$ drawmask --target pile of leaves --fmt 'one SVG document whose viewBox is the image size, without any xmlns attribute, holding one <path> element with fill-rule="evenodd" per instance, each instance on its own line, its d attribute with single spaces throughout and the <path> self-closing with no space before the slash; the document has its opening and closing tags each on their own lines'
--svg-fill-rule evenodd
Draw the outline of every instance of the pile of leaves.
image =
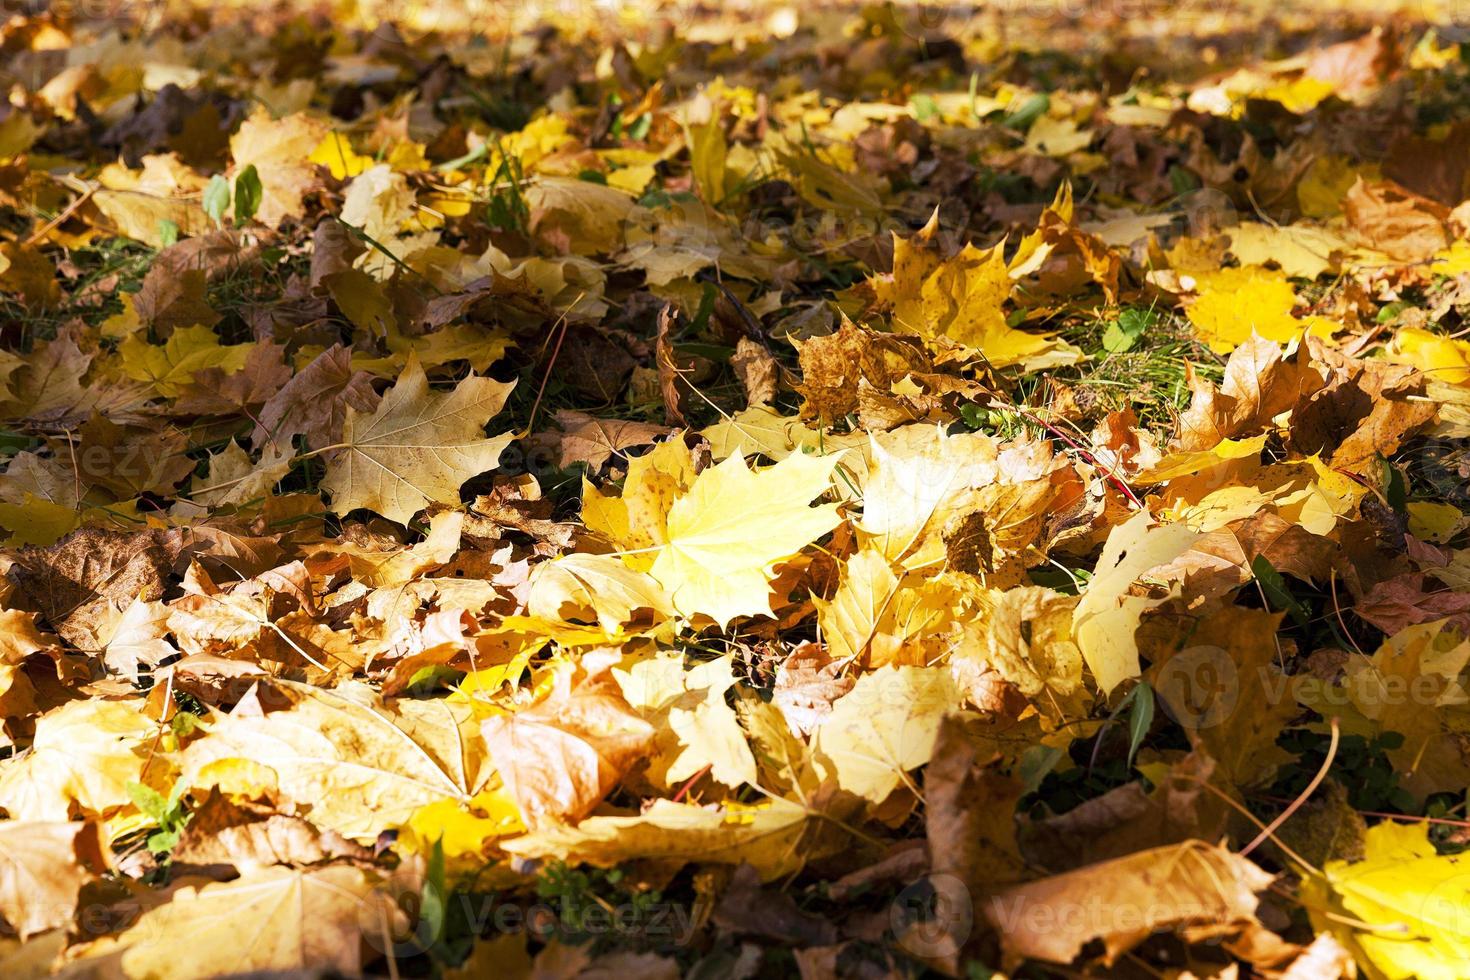
<svg viewBox="0 0 1470 980">
<path fill-rule="evenodd" d="M 1470 50 L 1424 15 L 1224 4 L 1184 12 L 1127 5 L 607 7 L 439 3 L 398 9 L 139 4 L 128 21 L 66 6 L 0 23 L 0 530 L 0 974 L 143 978 L 255 971 L 383 976 L 1113 976 L 1458 977 L 1470 972 L 1470 695 L 1470 163 Z"/>
</svg>

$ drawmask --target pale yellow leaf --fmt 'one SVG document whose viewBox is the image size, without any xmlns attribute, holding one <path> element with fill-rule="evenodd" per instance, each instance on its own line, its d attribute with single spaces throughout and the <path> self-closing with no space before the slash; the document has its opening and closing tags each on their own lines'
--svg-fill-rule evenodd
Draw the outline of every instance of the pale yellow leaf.
<svg viewBox="0 0 1470 980">
<path fill-rule="evenodd" d="M 1199 535 L 1186 526 L 1176 524 L 1156 526 L 1146 511 L 1141 511 L 1111 531 L 1086 590 L 1073 615 L 1075 640 L 1100 689 L 1106 694 L 1127 680 L 1139 676 L 1139 654 L 1134 635 L 1144 612 L 1160 604 L 1164 599 L 1129 594 L 1136 580 L 1151 569 L 1171 561 L 1187 550 Z"/>
<path fill-rule="evenodd" d="M 482 427 L 502 406 L 514 385 L 470 375 L 448 393 L 431 391 L 426 376 L 416 357 L 411 354 L 401 376 L 370 417 L 348 405 L 343 430 L 343 447 L 329 458 L 323 486 L 332 494 L 333 509 L 342 514 L 361 506 L 402 524 L 430 503 L 459 505 L 459 486 L 472 477 L 495 467 L 514 434 L 485 438 Z"/>
<path fill-rule="evenodd" d="M 817 730 L 814 746 L 818 769 L 828 778 L 834 778 L 840 788 L 877 805 L 902 785 L 910 785 L 908 772 L 928 762 L 943 715 L 958 710 L 962 698 L 948 670 L 941 667 L 887 667 L 862 675 L 852 690 L 834 702 L 832 710 Z"/>
</svg>

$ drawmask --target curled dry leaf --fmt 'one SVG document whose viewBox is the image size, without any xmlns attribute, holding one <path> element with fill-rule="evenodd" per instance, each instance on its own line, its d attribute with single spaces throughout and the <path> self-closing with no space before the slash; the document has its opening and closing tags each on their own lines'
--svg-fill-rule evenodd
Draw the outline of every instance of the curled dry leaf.
<svg viewBox="0 0 1470 980">
<path fill-rule="evenodd" d="M 644 753 L 654 738 L 654 729 L 630 709 L 618 686 L 604 670 L 594 672 L 597 658 L 584 654 L 584 670 L 562 664 L 545 699 L 533 707 L 485 719 L 481 727 L 488 754 L 529 826 L 542 827 L 562 820 L 575 822 L 593 809 Z"/>
<path fill-rule="evenodd" d="M 1195 925 L 1246 925 L 1255 921 L 1258 894 L 1270 885 L 1274 877 L 1247 859 L 1199 840 L 1152 849 L 1008 889 L 985 900 L 980 907 L 1010 956 L 1070 965 L 1090 941 L 1101 940 L 1105 949 L 1104 962 L 1108 964 L 1153 933 Z M 1078 910 L 1093 909 L 1095 914 L 1076 914 Z"/>
</svg>

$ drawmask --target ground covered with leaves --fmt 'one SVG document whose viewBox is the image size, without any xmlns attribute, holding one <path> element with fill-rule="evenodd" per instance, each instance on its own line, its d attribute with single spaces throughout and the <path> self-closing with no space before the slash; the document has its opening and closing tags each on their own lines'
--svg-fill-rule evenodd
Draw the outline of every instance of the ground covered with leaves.
<svg viewBox="0 0 1470 980">
<path fill-rule="evenodd" d="M 988 8 L 798 5 L 603 7 L 437 3 L 401 9 L 151 5 L 11 15 L 0 27 L 0 572 L 0 974 L 143 978 L 227 975 L 855 977 L 1462 977 L 1470 974 L 1470 491 L 1470 47 L 1428 7 L 1365 14 L 1278 5 L 1002 4 Z"/>
</svg>

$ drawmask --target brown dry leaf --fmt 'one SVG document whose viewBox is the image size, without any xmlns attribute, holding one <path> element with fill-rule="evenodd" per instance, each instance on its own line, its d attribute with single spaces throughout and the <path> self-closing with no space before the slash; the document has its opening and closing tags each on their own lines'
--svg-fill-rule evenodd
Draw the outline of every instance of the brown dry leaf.
<svg viewBox="0 0 1470 980">
<path fill-rule="evenodd" d="M 1289 434 L 1292 447 L 1303 454 L 1315 454 L 1330 458 L 1332 466 L 1355 471 L 1376 455 L 1391 455 L 1408 435 L 1428 425 L 1436 416 L 1436 405 L 1422 398 L 1425 377 L 1412 368 L 1376 360 L 1349 359 L 1319 346 L 1314 349 L 1314 359 L 1328 367 L 1327 385 L 1294 412 Z"/>
<path fill-rule="evenodd" d="M 213 326 L 222 316 L 207 302 L 206 287 L 206 273 L 200 269 L 188 269 L 177 271 L 156 263 L 145 277 L 141 288 L 134 298 L 134 308 L 143 324 L 150 327 L 158 338 L 167 338 L 175 329 L 192 326 Z"/>
<path fill-rule="evenodd" d="M 527 825 L 536 830 L 561 821 L 576 821 L 592 810 L 653 743 L 654 729 L 631 709 L 608 671 L 609 659 L 584 653 L 579 669 L 567 664 L 558 667 L 546 698 L 532 707 L 488 718 L 481 725 L 487 751 Z"/>
<path fill-rule="evenodd" d="M 821 644 L 806 642 L 795 647 L 778 668 L 771 700 L 780 710 L 793 734 L 803 736 L 812 734 L 831 713 L 833 703 L 851 690 L 856 680 L 845 672 L 846 662 L 833 658 Z"/>
<path fill-rule="evenodd" d="M 671 330 L 674 320 L 673 304 L 666 304 L 658 313 L 655 353 L 658 389 L 664 408 L 666 423 L 671 426 L 688 427 L 682 409 L 683 397 L 680 368 L 676 361 L 675 352 L 671 338 Z"/>
<path fill-rule="evenodd" d="M 737 936 L 750 936 L 784 945 L 801 947 L 828 945 L 836 941 L 839 935 L 836 925 L 828 919 L 802 910 L 790 896 L 782 892 L 761 887 L 760 875 L 751 865 L 741 865 L 735 872 L 730 883 L 712 913 L 712 921 L 721 930 Z"/>
<path fill-rule="evenodd" d="M 111 867 L 111 855 L 95 822 L 0 821 L 0 911 L 7 926 L 21 939 L 70 922 L 77 908 L 80 888 Z"/>
<path fill-rule="evenodd" d="M 185 457 L 189 442 L 184 432 L 172 427 L 136 427 L 116 424 L 100 414 L 93 414 L 84 424 L 61 439 L 52 440 L 53 451 L 58 457 L 74 460 L 88 485 L 105 489 L 122 500 L 150 493 L 168 497 L 193 468 L 193 461 Z"/>
<path fill-rule="evenodd" d="M 1120 858 L 1162 843 L 1179 843 L 1194 839 L 1216 840 L 1224 833 L 1233 810 L 1206 786 L 1215 768 L 1209 757 L 1196 751 L 1170 766 L 1151 791 L 1145 789 L 1142 781 L 1131 782 L 1086 801 L 1064 813 L 1026 821 L 1019 832 L 1021 851 L 1029 861 L 1053 871 L 1067 871 L 1105 860 Z"/>
<path fill-rule="evenodd" d="M 925 829 L 933 873 L 954 875 L 969 888 L 984 891 L 1025 879 L 1027 869 L 1018 849 L 1013 815 L 1024 788 L 1016 777 L 1005 774 L 967 732 L 964 721 L 951 715 L 940 724 L 933 755 L 924 773 Z"/>
<path fill-rule="evenodd" d="M 999 935 L 1007 955 L 1015 960 L 1034 959 L 1065 965 L 1073 962 L 1088 943 L 1100 939 L 1105 946 L 1104 964 L 1112 965 L 1117 958 L 1155 932 L 1194 926 L 1245 926 L 1255 921 L 1256 894 L 1265 890 L 1274 878 L 1255 864 L 1224 849 L 1196 840 L 1181 844 L 1155 848 L 1005 890 L 982 903 L 983 914 Z M 1077 909 L 1105 909 L 1101 917 L 1077 914 Z"/>
<path fill-rule="evenodd" d="M 187 414 L 258 417 L 261 407 L 292 379 L 291 369 L 283 360 L 284 348 L 271 343 L 259 343 L 249 351 L 245 364 L 240 370 L 231 372 L 219 367 L 207 368 L 195 373 L 193 382 L 180 396 L 175 408 L 179 414 Z"/>
<path fill-rule="evenodd" d="M 237 801 L 214 788 L 194 810 L 182 836 L 170 853 L 173 864 L 182 869 L 223 866 L 245 873 L 277 865 L 300 867 L 322 864 L 343 859 L 363 864 L 372 861 L 372 851 L 329 830 L 321 830 L 300 816 L 277 812 L 270 807 L 246 801 Z"/>
<path fill-rule="evenodd" d="M 1078 599 L 1038 587 L 1019 587 L 1006 590 L 975 588 L 971 585 L 964 591 L 975 613 L 962 626 L 962 640 L 955 645 L 950 664 L 958 674 L 975 669 L 992 671 L 1032 702 L 1040 713 L 1058 723 L 1085 712 L 1088 698 L 1084 682 L 1083 660 L 1072 632 L 1072 617 Z"/>
<path fill-rule="evenodd" d="M 1414 191 L 1453 209 L 1470 196 L 1470 126 L 1457 122 L 1440 138 L 1411 136 L 1395 140 L 1390 148 L 1384 168 L 1385 175 Z"/>
<path fill-rule="evenodd" d="M 674 431 L 669 427 L 627 420 L 597 418 L 584 413 L 570 410 L 558 410 L 556 420 L 563 430 L 560 440 L 558 465 L 565 467 L 584 462 L 590 470 L 598 470 L 615 455 L 626 458 L 623 450 L 633 447 L 648 445 Z"/>
<path fill-rule="evenodd" d="M 597 252 L 609 254 L 616 250 L 634 206 L 634 201 L 629 195 L 612 187 L 566 177 L 543 177 L 526 189 L 525 198 L 530 210 L 531 230 L 564 253 L 573 250 L 579 253 Z"/>
<path fill-rule="evenodd" d="M 1445 225 L 1449 212 L 1444 206 L 1418 196 L 1391 182 L 1367 183 L 1360 177 L 1348 192 L 1343 202 L 1344 212 L 1351 226 L 1366 244 L 1402 262 L 1422 262 L 1449 244 Z"/>
<path fill-rule="evenodd" d="M 888 391 L 894 383 L 911 374 L 933 372 L 933 362 L 919 341 L 866 331 L 844 318 L 837 331 L 826 336 L 808 339 L 799 344 L 800 363 L 803 380 L 797 389 L 803 396 L 801 418 L 827 427 L 859 409 L 858 392 L 860 382 L 866 382 L 878 391 Z"/>
<path fill-rule="evenodd" d="M 1313 50 L 1307 57 L 1305 71 L 1307 76 L 1330 84 L 1345 97 L 1360 96 L 1385 84 L 1403 64 L 1404 52 L 1397 31 L 1379 26 L 1356 38 Z"/>
<path fill-rule="evenodd" d="M 765 347 L 747 337 L 741 337 L 737 342 L 735 352 L 731 359 L 731 364 L 746 394 L 747 408 L 767 405 L 777 396 L 781 371 L 775 359 Z"/>
<path fill-rule="evenodd" d="M 0 249 L 0 291 L 18 294 L 26 306 L 39 308 L 57 305 L 61 299 L 61 288 L 51 261 L 36 247 L 14 242 L 6 242 Z"/>
<path fill-rule="evenodd" d="M 372 377 L 366 371 L 353 371 L 349 349 L 340 344 L 334 344 L 293 375 L 264 405 L 251 440 L 257 449 L 269 440 L 289 446 L 296 436 L 303 436 L 307 449 L 318 450 L 340 441 L 348 409 L 364 414 L 372 412 L 378 407 L 379 397 L 372 387 Z"/>
<path fill-rule="evenodd" d="M 1288 361 L 1283 355 L 1281 345 L 1252 333 L 1251 338 L 1233 351 L 1226 364 L 1224 380 L 1219 388 L 1198 376 L 1191 367 L 1189 377 L 1193 397 L 1188 410 L 1181 415 L 1174 447 L 1181 451 L 1212 449 L 1224 439 L 1252 435 L 1270 424 L 1275 417 L 1304 403 L 1324 386 L 1324 372 L 1312 363 L 1307 345 L 1298 345 Z"/>
<path fill-rule="evenodd" d="M 162 597 L 165 584 L 184 550 L 184 536 L 177 530 L 126 533 L 83 527 L 49 548 L 27 548 L 18 553 L 9 574 L 19 593 L 29 599 L 63 638 L 81 650 L 102 651 L 116 629 L 124 610 L 136 599 L 152 601 Z"/>
<path fill-rule="evenodd" d="M 1378 582 L 1362 596 L 1354 608 L 1354 612 L 1391 637 L 1414 625 L 1447 619 L 1448 625 L 1470 632 L 1470 593 L 1442 586 L 1439 582 L 1422 573 L 1412 572 Z"/>
</svg>

